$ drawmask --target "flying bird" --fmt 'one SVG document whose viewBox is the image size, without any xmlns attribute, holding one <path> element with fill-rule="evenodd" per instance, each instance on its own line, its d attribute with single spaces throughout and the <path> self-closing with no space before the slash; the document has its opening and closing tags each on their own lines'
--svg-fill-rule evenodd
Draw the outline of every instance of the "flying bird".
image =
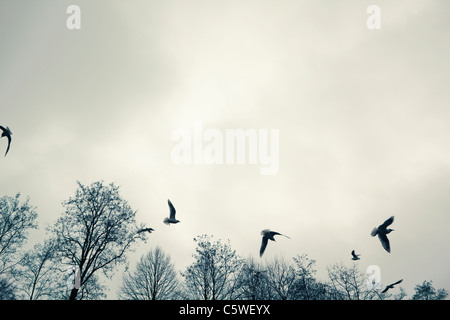
<svg viewBox="0 0 450 320">
<path fill-rule="evenodd" d="M 260 256 L 261 258 L 267 246 L 268 242 L 269 239 L 273 241 L 275 241 L 274 236 L 277 235 L 281 235 L 286 237 L 289 238 L 289 237 L 280 233 L 273 231 L 268 230 L 270 229 L 265 229 L 261 231 L 262 239 L 262 241 L 260 249 Z"/>
<path fill-rule="evenodd" d="M 4 128 L 4 127 L 0 125 L 0 129 L 3 131 L 1 137 L 7 137 L 8 141 L 8 144 L 7 149 L 5 155 L 6 156 L 9 150 L 11 142 L 11 137 L 12 133 L 9 127 Z"/>
<path fill-rule="evenodd" d="M 151 233 L 153 233 L 151 232 L 155 230 L 152 228 L 144 228 L 136 232 L 138 233 L 147 232 Z"/>
<path fill-rule="evenodd" d="M 175 218 L 176 211 L 173 205 L 170 200 L 168 200 L 168 204 L 170 209 L 170 213 L 169 217 L 164 218 L 163 222 L 168 225 L 173 224 L 179 223 L 180 221 Z"/>
<path fill-rule="evenodd" d="M 389 229 L 387 228 L 394 220 L 394 216 L 392 216 L 388 219 L 385 222 L 379 226 L 374 228 L 371 233 L 371 237 L 372 236 L 378 235 L 378 237 L 384 249 L 389 253 L 390 253 L 390 243 L 388 238 L 387 237 L 387 233 L 388 235 L 391 231 L 395 231 L 393 229 Z"/>
<path fill-rule="evenodd" d="M 381 291 L 381 293 L 385 293 L 386 292 L 390 289 L 393 289 L 395 285 L 396 285 L 402 282 L 404 280 L 402 279 L 394 283 L 387 285 L 383 291 Z"/>
<path fill-rule="evenodd" d="M 351 255 L 352 253 L 352 260 L 360 260 L 359 255 L 360 257 L 360 254 L 356 254 L 354 249 L 353 251 L 352 249 Z"/>
</svg>

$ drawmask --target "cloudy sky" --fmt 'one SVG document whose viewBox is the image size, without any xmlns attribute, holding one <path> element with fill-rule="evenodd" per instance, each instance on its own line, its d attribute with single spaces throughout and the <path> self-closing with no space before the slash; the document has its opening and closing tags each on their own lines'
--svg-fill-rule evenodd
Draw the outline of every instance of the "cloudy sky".
<svg viewBox="0 0 450 320">
<path fill-rule="evenodd" d="M 121 185 L 121 194 L 137 212 L 137 220 L 156 229 L 147 243 L 130 256 L 131 265 L 150 248 L 159 244 L 181 271 L 191 262 L 195 247 L 192 237 L 205 233 L 226 241 L 243 257 L 258 257 L 261 229 L 269 228 L 291 236 L 270 244 L 262 260 L 280 256 L 288 258 L 305 253 L 317 261 L 318 277 L 326 278 L 326 266 L 341 262 L 349 266 L 351 249 L 361 253 L 361 270 L 371 265 L 380 265 L 383 285 L 401 279 L 410 299 L 415 285 L 431 279 L 435 287 L 450 289 L 450 196 L 450 81 L 449 2 L 444 0 L 352 1 L 251 0 L 91 1 L 4 1 L 0 2 L 0 125 L 11 127 L 13 138 L 8 157 L 0 157 L 0 196 L 20 193 L 37 207 L 40 228 L 30 234 L 29 245 L 45 240 L 45 226 L 52 225 L 64 210 L 60 203 L 75 193 L 77 180 L 86 185 L 101 179 Z M 279 171 L 273 175 L 260 175 L 260 165 L 176 165 L 172 160 L 172 133 L 181 128 L 193 133 L 195 121 L 200 121 L 205 129 L 279 129 Z M 392 254 L 385 252 L 376 238 L 370 237 L 370 230 L 394 214 L 395 218 L 391 240 Z M 68 30 L 66 8 L 75 2 L 81 9 L 81 30 Z M 374 4 L 381 8 L 381 30 L 367 29 L 367 6 Z M 181 224 L 168 227 L 161 222 L 168 212 L 167 198 L 175 204 Z M 4 137 L 0 141 L 0 155 L 8 144 Z M 119 271 L 109 287 L 121 282 Z"/>
</svg>

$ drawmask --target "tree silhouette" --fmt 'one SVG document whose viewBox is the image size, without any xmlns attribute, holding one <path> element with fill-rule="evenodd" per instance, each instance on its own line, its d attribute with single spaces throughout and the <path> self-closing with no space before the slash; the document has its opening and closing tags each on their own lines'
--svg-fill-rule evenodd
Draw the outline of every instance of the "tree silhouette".
<svg viewBox="0 0 450 320">
<path fill-rule="evenodd" d="M 164 253 L 160 247 L 157 247 L 149 251 L 146 255 L 142 256 L 136 267 L 135 271 L 124 275 L 123 282 L 118 295 L 123 299 L 134 300 L 166 300 L 173 299 L 178 297 L 178 291 L 179 283 L 174 266 L 168 255 Z"/>
<path fill-rule="evenodd" d="M 37 215 L 35 208 L 30 205 L 28 197 L 24 202 L 20 202 L 20 192 L 14 197 L 3 196 L 0 200 L 0 275 L 11 272 L 18 260 L 17 250 L 20 249 L 27 239 L 29 229 L 37 228 L 37 224 L 35 222 Z"/>
<path fill-rule="evenodd" d="M 411 299 L 414 300 L 443 300 L 447 298 L 449 294 L 449 291 L 445 289 L 440 289 L 436 290 L 433 286 L 431 281 L 425 281 L 420 285 L 416 285 L 415 288 L 415 292 Z"/>
<path fill-rule="evenodd" d="M 237 281 L 240 267 L 242 266 L 242 261 L 228 243 L 224 244 L 219 240 L 213 243 L 210 236 L 206 235 L 201 235 L 194 239 L 197 244 L 196 252 L 193 256 L 196 260 L 181 274 L 185 281 L 186 290 L 185 294 L 187 298 L 194 299 L 211 300 L 234 299 L 238 293 Z"/>
<path fill-rule="evenodd" d="M 268 283 L 273 290 L 276 294 L 275 299 L 280 300 L 290 300 L 295 298 L 296 275 L 294 269 L 293 265 L 284 259 L 285 258 L 275 257 L 271 262 L 267 264 L 266 268 L 267 272 L 266 276 L 267 276 Z"/>
<path fill-rule="evenodd" d="M 270 286 L 267 277 L 267 271 L 261 263 L 256 261 L 253 257 L 247 258 L 240 269 L 237 282 L 237 286 L 239 289 L 237 296 L 237 298 L 247 300 L 268 300 L 272 299 L 275 295 Z"/>
<path fill-rule="evenodd" d="M 64 296 L 66 286 L 59 278 L 62 274 L 62 270 L 58 270 L 55 260 L 56 244 L 51 241 L 47 241 L 42 244 L 36 244 L 32 250 L 26 251 L 20 262 L 20 266 L 17 270 L 14 276 L 17 283 L 18 291 L 22 293 L 25 299 L 33 300 L 44 299 L 62 299 Z"/>
<path fill-rule="evenodd" d="M 9 282 L 6 278 L 0 278 L 0 300 L 15 300 L 16 298 L 15 292 L 16 290 L 12 284 L 13 283 Z"/>
<path fill-rule="evenodd" d="M 366 275 L 359 270 L 356 263 L 349 267 L 345 266 L 342 264 L 335 264 L 327 268 L 330 281 L 329 288 L 329 293 L 333 300 L 370 300 L 375 299 L 378 294 L 377 292 L 367 287 Z"/>
<path fill-rule="evenodd" d="M 106 185 L 101 181 L 85 186 L 79 182 L 74 196 L 63 202 L 64 212 L 50 229 L 50 238 L 25 252 L 21 251 L 30 229 L 36 228 L 37 213 L 27 199 L 21 202 L 19 193 L 14 197 L 4 196 L 0 198 L 0 299 L 100 299 L 105 298 L 105 287 L 100 280 L 101 275 L 112 276 L 115 267 L 127 262 L 126 254 L 133 249 L 132 245 L 138 240 L 146 241 L 147 232 L 136 232 L 145 226 L 136 224 L 135 213 L 119 193 L 119 188 L 113 184 Z M 383 287 L 369 285 L 367 275 L 358 269 L 358 262 L 348 266 L 338 263 L 327 267 L 328 279 L 321 281 L 316 278 L 315 261 L 305 254 L 299 255 L 289 260 L 277 256 L 270 261 L 252 258 L 242 259 L 231 247 L 229 242 L 213 241 L 212 236 L 203 234 L 193 239 L 197 246 L 193 255 L 194 262 L 181 273 L 183 282 L 179 281 L 174 265 L 168 255 L 158 246 L 141 257 L 133 272 L 125 274 L 118 294 L 121 299 L 146 299 L 150 300 L 187 299 L 217 300 L 221 299 L 272 300 L 401 300 L 407 295 L 404 289 L 400 286 L 382 293 Z M 431 280 L 415 286 L 413 300 L 445 300 L 449 295 L 448 289 L 434 289 Z M 79 287 L 77 280 L 72 284 L 72 268 L 79 271 Z"/>
<path fill-rule="evenodd" d="M 64 202 L 65 211 L 50 230 L 55 237 L 58 247 L 57 253 L 63 264 L 79 267 L 81 287 L 87 285 L 90 279 L 97 279 L 94 275 L 100 271 L 106 276 L 110 276 L 115 266 L 126 261 L 125 253 L 131 250 L 131 245 L 138 239 L 145 240 L 144 233 L 136 234 L 136 230 L 144 226 L 136 226 L 135 213 L 128 204 L 119 194 L 119 187 L 113 184 L 106 185 L 102 181 L 92 183 L 89 187 L 77 182 L 78 186 L 75 196 Z M 76 299 L 79 288 L 75 287 L 71 291 L 70 300 Z"/>
<path fill-rule="evenodd" d="M 302 300 L 325 300 L 329 299 L 327 285 L 318 281 L 315 277 L 316 271 L 314 267 L 316 262 L 315 260 L 309 258 L 307 254 L 297 255 L 297 256 L 293 258 L 295 265 L 294 269 L 296 274 L 295 287 L 295 299 Z"/>
</svg>

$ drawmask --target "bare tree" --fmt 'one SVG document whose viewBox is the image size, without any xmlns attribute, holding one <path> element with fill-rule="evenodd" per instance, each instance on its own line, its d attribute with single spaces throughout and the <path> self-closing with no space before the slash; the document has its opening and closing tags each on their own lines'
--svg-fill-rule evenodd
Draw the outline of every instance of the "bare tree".
<svg viewBox="0 0 450 320">
<path fill-rule="evenodd" d="M 238 284 L 239 292 L 236 297 L 240 299 L 251 300 L 268 300 L 272 299 L 276 295 L 273 291 L 269 284 L 267 276 L 267 271 L 261 263 L 256 261 L 251 257 L 245 260 L 245 262 L 240 269 L 238 277 Z"/>
<path fill-rule="evenodd" d="M 436 290 L 433 286 L 431 281 L 425 281 L 420 285 L 416 285 L 414 291 L 415 289 L 415 291 L 414 295 L 410 298 L 413 300 L 444 300 L 448 297 L 449 293 L 449 291 L 445 289 L 440 289 Z"/>
<path fill-rule="evenodd" d="M 351 267 L 347 267 L 341 264 L 335 264 L 328 268 L 328 276 L 330 280 L 329 288 L 331 292 L 330 293 L 333 299 L 342 300 L 371 300 L 380 295 L 374 290 L 367 287 L 367 276 L 358 269 L 357 264 L 353 264 Z"/>
<path fill-rule="evenodd" d="M 56 252 L 55 243 L 51 241 L 47 241 L 43 244 L 36 244 L 33 249 L 26 252 L 20 261 L 20 265 L 14 275 L 18 289 L 25 299 L 36 300 L 45 298 L 48 299 L 61 299 L 64 295 L 65 287 L 58 277 L 62 274 L 62 270 L 58 269 L 54 259 L 55 253 Z"/>
<path fill-rule="evenodd" d="M 106 291 L 106 286 L 101 284 L 99 276 L 97 274 L 93 274 L 81 287 L 78 292 L 76 298 L 80 300 L 100 300 L 106 298 L 105 289 Z M 68 296 L 69 299 L 71 299 L 70 295 L 74 294 L 73 293 L 73 289 Z"/>
<path fill-rule="evenodd" d="M 305 254 L 301 255 L 294 256 L 296 278 L 295 285 L 295 299 L 302 300 L 326 300 L 330 298 L 328 295 L 328 286 L 325 284 L 318 281 L 315 277 L 316 271 L 314 267 L 316 261 L 310 258 Z"/>
<path fill-rule="evenodd" d="M 10 272 L 18 260 L 17 250 L 24 244 L 27 239 L 29 229 L 37 228 L 37 224 L 35 222 L 37 215 L 35 208 L 30 205 L 28 197 L 24 202 L 20 202 L 20 192 L 14 197 L 3 196 L 0 200 L 0 275 Z"/>
<path fill-rule="evenodd" d="M 237 278 L 242 261 L 228 243 L 224 244 L 219 240 L 213 243 L 208 235 L 201 235 L 194 239 L 197 244 L 196 252 L 193 256 L 196 260 L 181 274 L 185 281 L 186 293 L 187 298 L 194 299 L 212 300 L 233 299 L 237 296 Z"/>
<path fill-rule="evenodd" d="M 275 257 L 272 261 L 267 264 L 266 268 L 267 272 L 267 276 L 268 282 L 271 287 L 276 293 L 275 299 L 280 300 L 290 300 L 295 299 L 295 291 L 296 275 L 292 264 L 288 262 L 283 258 Z"/>
<path fill-rule="evenodd" d="M 399 287 L 399 290 L 400 292 L 394 295 L 393 299 L 396 300 L 403 300 L 407 295 L 406 291 L 402 288 L 404 287 Z"/>
<path fill-rule="evenodd" d="M 169 255 L 165 254 L 160 247 L 156 247 L 148 252 L 145 256 L 142 256 L 136 267 L 136 271 L 124 275 L 123 282 L 119 292 L 120 299 L 137 300 L 167 300 L 177 298 L 178 289 L 179 283 L 175 269 Z"/>
<path fill-rule="evenodd" d="M 17 297 L 16 296 L 15 292 L 16 290 L 12 283 L 5 278 L 0 278 L 0 300 L 16 300 Z"/>
<path fill-rule="evenodd" d="M 131 250 L 131 245 L 138 239 L 145 240 L 145 234 L 135 232 L 144 226 L 137 226 L 135 220 L 135 213 L 124 199 L 120 197 L 118 187 L 113 184 L 105 185 L 101 181 L 93 183 L 89 186 L 85 186 L 78 182 L 78 187 L 74 197 L 64 202 L 65 211 L 50 230 L 54 234 L 58 248 L 58 256 L 65 265 L 79 268 L 79 279 L 80 287 L 89 285 L 89 279 L 95 279 L 94 275 L 100 271 L 106 276 L 110 276 L 113 270 L 118 264 L 126 262 L 125 253 Z M 77 298 L 79 287 L 75 287 L 71 290 L 70 299 L 73 300 Z M 85 293 L 96 289 L 87 287 Z"/>
</svg>

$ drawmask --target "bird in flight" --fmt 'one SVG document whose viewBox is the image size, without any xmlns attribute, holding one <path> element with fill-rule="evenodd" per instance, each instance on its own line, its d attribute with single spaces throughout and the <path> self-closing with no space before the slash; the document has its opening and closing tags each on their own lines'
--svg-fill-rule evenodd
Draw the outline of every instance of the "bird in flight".
<svg viewBox="0 0 450 320">
<path fill-rule="evenodd" d="M 169 217 L 164 218 L 163 222 L 168 225 L 173 224 L 179 223 L 180 221 L 175 218 L 176 211 L 173 205 L 170 200 L 168 200 L 169 210 L 170 208 L 170 213 Z"/>
<path fill-rule="evenodd" d="M 9 127 L 4 128 L 4 127 L 0 125 L 0 129 L 3 131 L 1 137 L 7 137 L 8 140 L 8 144 L 5 155 L 6 156 L 9 150 L 11 142 L 11 137 L 12 133 Z"/>
<path fill-rule="evenodd" d="M 352 249 L 351 255 L 352 253 L 352 260 L 360 260 L 359 255 L 360 257 L 360 254 L 356 254 L 354 249 L 353 251 Z"/>
<path fill-rule="evenodd" d="M 383 291 L 380 293 L 384 293 L 386 292 L 390 289 L 393 289 L 395 285 L 396 285 L 402 282 L 404 280 L 402 279 L 394 283 L 387 285 Z"/>
<path fill-rule="evenodd" d="M 155 230 L 152 228 L 144 228 L 136 232 L 138 233 L 147 232 L 151 233 L 153 233 L 151 232 Z"/>
<path fill-rule="evenodd" d="M 265 229 L 261 231 L 262 239 L 262 241 L 260 249 L 260 256 L 261 258 L 267 246 L 268 242 L 269 239 L 273 241 L 275 241 L 274 236 L 277 235 L 281 235 L 286 237 L 290 239 L 289 237 L 280 233 L 273 231 L 268 230 L 270 229 Z"/>
<path fill-rule="evenodd" d="M 389 253 L 390 253 L 390 243 L 388 237 L 387 239 L 387 234 L 395 230 L 387 228 L 394 220 L 394 216 L 391 216 L 391 217 L 384 222 L 384 223 L 379 226 L 374 228 L 371 233 L 371 236 L 375 237 L 374 236 L 378 235 L 378 237 L 384 249 Z"/>
</svg>

